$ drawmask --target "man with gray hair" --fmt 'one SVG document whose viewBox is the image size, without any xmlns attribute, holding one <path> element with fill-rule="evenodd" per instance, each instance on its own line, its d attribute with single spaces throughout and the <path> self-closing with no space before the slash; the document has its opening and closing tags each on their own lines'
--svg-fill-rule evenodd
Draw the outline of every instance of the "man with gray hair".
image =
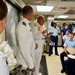
<svg viewBox="0 0 75 75">
<path fill-rule="evenodd" d="M 43 45 L 44 41 L 43 37 L 45 36 L 46 30 L 46 29 L 44 25 L 45 20 L 44 16 L 40 15 L 40 17 L 39 15 L 36 21 L 35 20 L 33 27 L 32 25 L 32 30 L 35 43 L 39 44 L 38 45 L 38 47 L 35 51 L 35 65 L 36 69 L 34 73 L 32 74 L 35 75 L 39 75 L 40 62 L 41 60 L 43 49 Z"/>
</svg>

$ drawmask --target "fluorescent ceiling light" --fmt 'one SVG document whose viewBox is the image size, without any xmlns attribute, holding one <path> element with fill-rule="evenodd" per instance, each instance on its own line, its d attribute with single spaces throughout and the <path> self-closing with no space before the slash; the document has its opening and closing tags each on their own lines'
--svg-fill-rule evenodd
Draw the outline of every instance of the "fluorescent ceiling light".
<svg viewBox="0 0 75 75">
<path fill-rule="evenodd" d="M 54 17 L 48 17 L 48 20 L 54 20 Z"/>
<path fill-rule="evenodd" d="M 36 6 L 38 12 L 50 12 L 53 8 L 53 6 Z"/>
<path fill-rule="evenodd" d="M 66 18 L 70 16 L 65 15 L 61 15 L 57 17 L 60 18 Z"/>
</svg>

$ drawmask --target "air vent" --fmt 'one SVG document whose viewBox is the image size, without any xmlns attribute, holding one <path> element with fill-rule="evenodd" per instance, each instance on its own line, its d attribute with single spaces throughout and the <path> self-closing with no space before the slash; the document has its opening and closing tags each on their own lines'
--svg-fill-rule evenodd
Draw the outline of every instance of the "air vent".
<svg viewBox="0 0 75 75">
<path fill-rule="evenodd" d="M 67 12 L 63 14 L 75 14 L 75 10 L 70 10 Z"/>
<path fill-rule="evenodd" d="M 31 4 L 36 5 L 38 4 L 38 5 L 42 4 L 40 5 L 45 4 L 46 4 L 46 0 L 22 0 L 27 4 L 30 4 L 33 5 Z"/>
<path fill-rule="evenodd" d="M 67 9 L 67 7 L 61 7 L 58 9 Z"/>
</svg>

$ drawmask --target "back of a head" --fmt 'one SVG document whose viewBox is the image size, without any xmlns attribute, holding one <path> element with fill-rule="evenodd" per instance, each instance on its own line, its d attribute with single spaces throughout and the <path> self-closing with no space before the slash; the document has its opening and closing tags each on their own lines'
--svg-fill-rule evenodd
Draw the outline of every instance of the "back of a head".
<svg viewBox="0 0 75 75">
<path fill-rule="evenodd" d="M 51 25 L 53 28 L 54 23 L 52 20 Z"/>
<path fill-rule="evenodd" d="M 63 26 L 64 27 L 67 25 L 64 21 Z"/>
<path fill-rule="evenodd" d="M 7 15 L 8 10 L 6 4 L 1 0 L 0 1 L 0 20 L 3 20 Z"/>
<path fill-rule="evenodd" d="M 22 11 L 23 15 L 27 15 L 28 13 L 32 13 L 33 12 L 33 8 L 30 6 L 28 5 L 24 7 Z"/>
</svg>

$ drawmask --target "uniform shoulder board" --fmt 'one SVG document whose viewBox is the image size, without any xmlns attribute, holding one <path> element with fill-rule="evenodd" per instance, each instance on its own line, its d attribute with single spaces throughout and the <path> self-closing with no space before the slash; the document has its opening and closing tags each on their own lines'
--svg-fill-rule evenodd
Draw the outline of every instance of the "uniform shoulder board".
<svg viewBox="0 0 75 75">
<path fill-rule="evenodd" d="M 22 22 L 25 27 L 26 25 L 26 23 L 24 22 Z"/>
</svg>

